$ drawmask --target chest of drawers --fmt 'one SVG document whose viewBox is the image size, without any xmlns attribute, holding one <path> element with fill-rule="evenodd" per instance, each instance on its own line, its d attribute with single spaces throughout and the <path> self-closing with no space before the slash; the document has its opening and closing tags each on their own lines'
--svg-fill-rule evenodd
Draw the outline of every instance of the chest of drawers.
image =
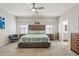
<svg viewBox="0 0 79 59">
<path fill-rule="evenodd" d="M 72 50 L 79 54 L 79 33 L 71 33 L 71 50 Z"/>
</svg>

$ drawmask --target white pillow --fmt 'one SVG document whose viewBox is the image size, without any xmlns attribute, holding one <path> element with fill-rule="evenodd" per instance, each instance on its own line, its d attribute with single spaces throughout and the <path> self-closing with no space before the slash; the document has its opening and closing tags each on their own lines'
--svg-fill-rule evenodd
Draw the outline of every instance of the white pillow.
<svg viewBox="0 0 79 59">
<path fill-rule="evenodd" d="M 37 30 L 32 30 L 34 31 L 30 30 L 29 29 L 29 34 L 45 34 L 45 33 L 44 29 L 43 31 Z"/>
</svg>

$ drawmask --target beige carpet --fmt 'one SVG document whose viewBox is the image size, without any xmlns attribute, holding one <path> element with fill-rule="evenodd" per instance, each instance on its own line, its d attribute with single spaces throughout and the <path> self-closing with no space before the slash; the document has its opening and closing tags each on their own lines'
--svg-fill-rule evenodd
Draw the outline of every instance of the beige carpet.
<svg viewBox="0 0 79 59">
<path fill-rule="evenodd" d="M 18 43 L 13 43 L 3 46 L 0 47 L 0 55 L 5 56 L 77 56 L 77 54 L 70 50 L 70 49 L 67 42 L 63 43 L 59 41 L 51 41 L 51 47 L 49 48 L 27 48 L 21 49 L 23 48 L 17 48 Z"/>
</svg>

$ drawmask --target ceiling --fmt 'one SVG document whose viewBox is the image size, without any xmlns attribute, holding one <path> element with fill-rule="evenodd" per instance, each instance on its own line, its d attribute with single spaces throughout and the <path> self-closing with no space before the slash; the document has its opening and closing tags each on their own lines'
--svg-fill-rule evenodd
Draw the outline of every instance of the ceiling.
<svg viewBox="0 0 79 59">
<path fill-rule="evenodd" d="M 61 15 L 68 10 L 77 5 L 77 3 L 36 3 L 36 7 L 41 7 L 41 6 L 45 7 L 45 9 L 39 10 L 38 9 L 38 14 L 37 14 L 31 10 L 31 9 L 28 5 L 27 3 L 0 3 L 0 8 L 15 16 L 20 17 L 33 16 L 48 16 L 57 17 Z M 31 2 L 30 5 L 32 5 Z"/>
</svg>

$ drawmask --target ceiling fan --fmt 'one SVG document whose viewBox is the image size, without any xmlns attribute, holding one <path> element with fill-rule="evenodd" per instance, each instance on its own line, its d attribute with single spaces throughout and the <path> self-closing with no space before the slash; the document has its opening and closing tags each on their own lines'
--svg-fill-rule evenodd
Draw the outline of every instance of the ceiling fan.
<svg viewBox="0 0 79 59">
<path fill-rule="evenodd" d="M 44 9 L 44 7 L 36 7 L 36 4 L 35 3 L 31 3 L 33 4 L 28 6 L 32 8 L 30 9 L 35 12 L 37 15 L 38 13 L 38 11 L 36 10 L 40 9 Z"/>
</svg>

